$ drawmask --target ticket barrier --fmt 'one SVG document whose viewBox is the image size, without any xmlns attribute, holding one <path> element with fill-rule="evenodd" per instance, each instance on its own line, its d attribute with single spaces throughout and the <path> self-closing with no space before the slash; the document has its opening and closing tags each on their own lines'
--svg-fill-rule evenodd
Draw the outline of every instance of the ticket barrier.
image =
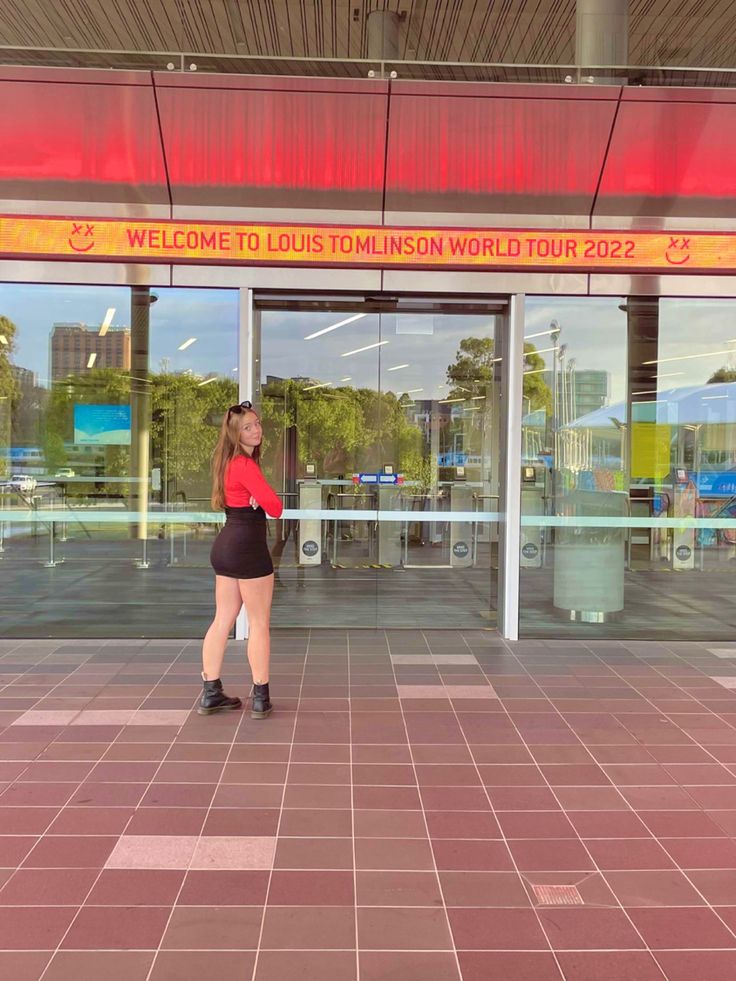
<svg viewBox="0 0 736 981">
<path fill-rule="evenodd" d="M 681 517 L 694 518 L 697 495 L 697 491 L 685 468 L 676 468 L 670 476 L 671 488 L 670 504 L 667 515 L 674 518 Z M 672 528 L 670 548 L 670 559 L 672 571 L 687 571 L 695 568 L 695 539 L 696 531 L 693 527 Z"/>
<path fill-rule="evenodd" d="M 522 469 L 521 478 L 521 514 L 525 517 L 544 514 L 545 493 L 544 480 L 544 472 L 534 466 L 524 465 Z M 522 525 L 520 536 L 520 568 L 541 568 L 543 556 L 542 543 L 542 528 L 541 523 L 533 525 Z"/>
<path fill-rule="evenodd" d="M 474 560 L 473 533 L 473 521 L 462 521 L 450 523 L 450 563 L 452 568 L 463 568 L 472 567 Z M 465 483 L 464 478 L 459 478 L 452 485 L 450 489 L 450 512 L 469 512 L 473 510 L 473 489 Z"/>
<path fill-rule="evenodd" d="M 299 519 L 299 565 L 306 566 L 317 566 L 321 564 L 323 551 L 322 540 L 322 520 L 318 517 L 308 517 Z M 298 488 L 298 505 L 300 510 L 320 511 L 322 504 L 322 485 L 314 479 L 305 479 L 297 482 Z"/>
<path fill-rule="evenodd" d="M 327 536 L 332 566 L 338 568 L 374 566 L 376 559 L 376 522 L 362 518 L 351 520 L 342 518 L 329 521 Z M 352 491 L 341 490 L 341 487 L 351 485 L 353 481 L 342 481 L 336 480 L 330 482 L 326 504 L 328 509 L 344 510 L 377 510 L 376 494 L 366 489 L 359 495 Z"/>
<path fill-rule="evenodd" d="M 377 539 L 378 553 L 377 560 L 379 566 L 387 568 L 400 566 L 402 562 L 402 539 L 403 521 L 397 520 L 383 520 L 378 522 Z M 402 510 L 401 486 L 392 485 L 379 485 L 377 489 L 378 497 L 378 509 L 380 514 L 384 515 L 388 512 Z"/>
</svg>

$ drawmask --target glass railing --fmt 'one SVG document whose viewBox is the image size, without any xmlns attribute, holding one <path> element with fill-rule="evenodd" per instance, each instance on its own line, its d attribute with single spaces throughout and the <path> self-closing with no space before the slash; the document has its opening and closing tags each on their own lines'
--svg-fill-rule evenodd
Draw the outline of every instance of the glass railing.
<svg viewBox="0 0 736 981">
<path fill-rule="evenodd" d="M 144 51 L 0 46 L 0 65 L 17 66 L 160 71 L 340 78 L 368 78 L 414 80 L 549 84 L 608 84 L 619 85 L 723 88 L 736 86 L 736 68 L 716 66 L 599 66 L 402 60 L 351 59 L 264 56 L 180 51 Z"/>
</svg>

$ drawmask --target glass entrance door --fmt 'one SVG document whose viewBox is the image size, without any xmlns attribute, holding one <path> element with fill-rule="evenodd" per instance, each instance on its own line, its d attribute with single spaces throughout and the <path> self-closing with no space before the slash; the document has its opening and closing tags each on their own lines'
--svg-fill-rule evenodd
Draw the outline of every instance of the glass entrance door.
<svg viewBox="0 0 736 981">
<path fill-rule="evenodd" d="M 270 534 L 277 579 L 273 622 L 279 626 L 489 627 L 496 623 L 501 358 L 496 347 L 505 314 L 505 302 L 411 297 L 301 296 L 262 295 L 256 298 L 254 388 L 265 428 L 263 463 L 266 476 L 285 498 L 285 519 L 271 523 Z"/>
</svg>

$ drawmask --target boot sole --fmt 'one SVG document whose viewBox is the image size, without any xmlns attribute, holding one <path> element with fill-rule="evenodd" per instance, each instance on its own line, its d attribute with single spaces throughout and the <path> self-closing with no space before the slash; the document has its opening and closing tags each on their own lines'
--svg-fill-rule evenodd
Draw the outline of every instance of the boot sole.
<svg viewBox="0 0 736 981">
<path fill-rule="evenodd" d="M 272 707 L 262 712 L 251 711 L 251 719 L 261 719 L 265 718 L 272 713 Z"/>
<path fill-rule="evenodd" d="M 224 706 L 219 706 L 208 708 L 197 707 L 197 714 L 205 716 L 224 711 L 233 711 L 242 709 L 242 703 L 238 705 Z"/>
</svg>

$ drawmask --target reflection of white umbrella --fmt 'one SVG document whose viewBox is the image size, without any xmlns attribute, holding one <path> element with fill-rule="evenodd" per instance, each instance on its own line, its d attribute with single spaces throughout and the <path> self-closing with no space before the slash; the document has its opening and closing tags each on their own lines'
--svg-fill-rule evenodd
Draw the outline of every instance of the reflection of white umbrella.
<svg viewBox="0 0 736 981">
<path fill-rule="evenodd" d="M 544 427 L 546 423 L 546 410 L 542 408 L 525 414 L 522 418 L 522 425 L 530 427 Z"/>
<path fill-rule="evenodd" d="M 708 385 L 685 387 L 663 391 L 649 401 L 632 403 L 638 410 L 634 421 L 649 421 L 673 425 L 736 424 L 736 383 L 714 383 Z M 624 402 L 605 406 L 575 420 L 569 424 L 569 428 L 610 429 L 615 427 L 615 420 L 626 420 L 627 410 Z"/>
</svg>

